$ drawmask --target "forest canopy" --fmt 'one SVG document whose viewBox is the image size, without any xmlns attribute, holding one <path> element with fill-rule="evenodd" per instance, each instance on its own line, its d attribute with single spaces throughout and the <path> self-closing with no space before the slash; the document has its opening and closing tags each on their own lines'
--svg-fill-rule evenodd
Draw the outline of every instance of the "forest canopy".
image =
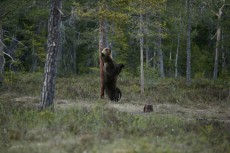
<svg viewBox="0 0 230 153">
<path fill-rule="evenodd" d="M 218 78 L 228 78 L 230 69 L 229 56 L 229 51 L 230 45 L 228 41 L 230 36 L 230 7 L 228 1 L 220 0 L 178 0 L 174 1 L 166 0 L 126 0 L 128 1 L 120 0 L 99 1 L 85 0 L 83 1 L 67 0 L 62 2 L 62 19 L 60 29 L 61 38 L 60 42 L 61 46 L 58 56 L 58 75 L 64 75 L 88 73 L 98 67 L 99 18 L 102 17 L 106 19 L 107 29 L 107 42 L 112 48 L 114 59 L 125 64 L 127 74 L 138 76 L 140 73 L 140 38 L 143 38 L 143 66 L 146 76 L 161 77 L 186 77 L 187 46 L 189 37 L 191 41 L 191 77 L 214 78 L 215 70 Z M 4 67 L 5 71 L 11 70 L 15 72 L 43 72 L 45 59 L 47 48 L 48 22 L 50 5 L 50 1 L 44 0 L 5 0 L 1 0 L 0 5 L 0 27 L 2 43 L 0 45 L 1 52 L 0 56 L 5 58 L 5 63 Z M 190 34 L 188 37 L 188 23 L 190 26 Z M 143 18 L 140 22 L 140 13 Z M 187 21 L 190 15 L 190 22 Z M 99 8 L 103 5 L 103 9 Z M 188 16 L 188 8 L 190 13 Z"/>
</svg>

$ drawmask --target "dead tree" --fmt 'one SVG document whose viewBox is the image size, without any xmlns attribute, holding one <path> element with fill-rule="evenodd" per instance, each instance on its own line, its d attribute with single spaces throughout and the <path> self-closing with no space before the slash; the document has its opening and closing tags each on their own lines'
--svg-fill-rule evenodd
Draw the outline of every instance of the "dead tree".
<svg viewBox="0 0 230 153">
<path fill-rule="evenodd" d="M 215 52 L 214 67 L 213 74 L 213 78 L 214 80 L 217 79 L 218 72 L 219 54 L 219 49 L 221 37 L 221 20 L 223 8 L 227 5 L 229 4 L 225 4 L 225 0 L 223 2 L 223 5 L 219 8 L 218 13 L 215 13 L 215 14 L 217 17 L 217 22 L 216 35 L 215 33 L 216 37 L 216 41 Z"/>
</svg>

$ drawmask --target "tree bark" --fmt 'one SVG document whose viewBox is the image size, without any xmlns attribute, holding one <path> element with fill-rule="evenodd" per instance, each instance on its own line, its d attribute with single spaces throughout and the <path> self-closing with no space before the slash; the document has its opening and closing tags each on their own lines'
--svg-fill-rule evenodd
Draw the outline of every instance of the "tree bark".
<svg viewBox="0 0 230 153">
<path fill-rule="evenodd" d="M 226 70 L 226 52 L 225 52 L 225 48 L 224 48 L 224 37 L 223 34 L 222 34 L 222 36 L 221 36 L 221 51 L 222 51 L 222 72 L 224 72 Z M 223 30 L 222 30 L 223 31 Z M 223 33 L 223 32 L 222 33 Z"/>
<path fill-rule="evenodd" d="M 217 79 L 218 71 L 218 65 L 219 59 L 218 61 L 219 57 L 219 48 L 220 36 L 221 30 L 220 25 L 218 25 L 216 35 L 216 43 L 215 54 L 214 67 L 213 74 L 213 78 L 214 80 Z"/>
<path fill-rule="evenodd" d="M 3 33 L 2 26 L 1 17 L 0 20 L 0 87 L 4 80 L 4 67 L 5 61 L 3 52 L 4 50 L 3 38 L 2 40 L 3 36 Z"/>
<path fill-rule="evenodd" d="M 150 50 L 148 45 L 146 43 L 146 67 L 150 66 L 149 65 L 149 54 Z"/>
<path fill-rule="evenodd" d="M 60 48 L 59 46 L 60 44 L 60 31 L 61 13 L 59 10 L 60 10 L 62 3 L 61 5 L 61 0 L 52 0 L 51 2 L 50 19 L 49 17 L 48 28 L 48 37 L 47 46 L 48 52 L 46 58 L 45 68 L 44 73 L 44 79 L 42 91 L 41 96 L 41 109 L 43 109 L 49 107 L 50 107 L 52 111 L 54 109 L 53 105 L 53 101 L 55 92 L 55 84 L 57 59 L 58 52 Z"/>
<path fill-rule="evenodd" d="M 37 58 L 34 47 L 34 41 L 32 38 L 32 48 L 31 49 L 32 55 L 31 59 L 32 57 L 32 64 L 31 62 L 30 72 L 35 72 L 37 67 Z"/>
<path fill-rule="evenodd" d="M 149 59 L 150 53 L 150 49 L 148 44 L 150 44 L 149 39 L 147 36 L 146 41 L 145 53 L 146 59 L 146 69 L 149 65 Z M 147 26 L 146 26 L 144 31 L 147 33 L 149 33 L 149 30 Z M 147 16 L 146 18 L 147 22 L 150 22 Z"/>
<path fill-rule="evenodd" d="M 218 61 L 219 57 L 219 47 L 221 35 L 221 24 L 220 26 L 221 19 L 222 11 L 225 5 L 225 0 L 224 3 L 220 9 L 219 7 L 219 10 L 217 14 L 216 13 L 217 19 L 217 26 L 216 37 L 216 41 L 215 54 L 214 67 L 213 74 L 213 78 L 214 80 L 217 79 L 218 71 L 218 65 L 219 59 Z"/>
<path fill-rule="evenodd" d="M 165 77 L 164 70 L 163 54 L 162 50 L 161 46 L 162 48 L 162 39 L 161 35 L 162 33 L 162 29 L 160 25 L 158 27 L 158 32 L 157 41 L 156 46 L 157 44 L 157 51 L 159 64 L 158 65 L 160 77 L 163 78 Z M 159 15 L 159 23 L 161 23 L 161 18 Z"/>
<path fill-rule="evenodd" d="M 191 5 L 190 7 L 191 3 L 190 0 L 187 0 L 187 12 L 188 22 L 187 37 L 187 52 L 186 50 L 187 56 L 186 71 L 186 84 L 189 85 L 191 84 L 191 7 L 190 9 Z"/>
<path fill-rule="evenodd" d="M 169 70 L 168 75 L 170 77 L 172 77 L 172 51 L 170 49 L 169 56 L 169 62 L 168 67 L 169 65 L 169 69 L 168 72 Z"/>
<path fill-rule="evenodd" d="M 104 17 L 100 17 L 99 20 L 99 56 L 100 72 L 100 98 L 104 98 L 104 74 L 103 70 L 104 64 L 101 58 L 101 51 L 106 47 L 108 43 L 107 38 L 107 26 L 106 19 Z"/>
<path fill-rule="evenodd" d="M 72 54 L 73 64 L 73 69 L 75 75 L 77 72 L 77 42 L 75 41 L 73 41 L 73 50 Z M 77 39 L 75 32 L 73 36 L 76 41 Z"/>
<path fill-rule="evenodd" d="M 180 19 L 180 24 L 177 38 L 177 46 L 175 60 L 175 78 L 179 77 L 178 76 L 178 60 L 179 54 L 180 40 L 181 26 L 181 16 Z"/>
<path fill-rule="evenodd" d="M 153 58 L 152 56 L 153 66 L 152 64 L 153 69 L 156 69 L 157 62 L 156 59 L 156 52 L 157 51 L 153 50 Z"/>
<path fill-rule="evenodd" d="M 143 49 L 144 45 L 144 41 L 143 34 L 144 36 L 143 29 L 143 16 L 144 15 L 140 14 L 140 82 L 141 90 L 141 94 L 144 94 L 144 57 L 143 53 L 144 51 Z"/>
</svg>

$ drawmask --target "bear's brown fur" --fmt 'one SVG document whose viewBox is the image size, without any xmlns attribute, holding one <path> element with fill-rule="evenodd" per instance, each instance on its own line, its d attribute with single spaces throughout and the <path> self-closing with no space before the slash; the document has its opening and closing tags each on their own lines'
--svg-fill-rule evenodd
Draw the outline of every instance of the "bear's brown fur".
<svg viewBox="0 0 230 153">
<path fill-rule="evenodd" d="M 153 106 L 150 104 L 145 104 L 143 111 L 144 112 L 153 112 Z"/>
<path fill-rule="evenodd" d="M 117 88 L 117 78 L 119 74 L 124 66 L 123 64 L 117 64 L 112 58 L 111 53 L 111 49 L 109 48 L 104 48 L 101 53 L 101 57 L 104 63 L 104 70 L 103 68 L 104 74 L 104 85 L 105 91 L 107 95 L 111 101 L 115 101 L 115 102 L 119 101 L 122 95 L 122 94 L 119 88 Z"/>
</svg>

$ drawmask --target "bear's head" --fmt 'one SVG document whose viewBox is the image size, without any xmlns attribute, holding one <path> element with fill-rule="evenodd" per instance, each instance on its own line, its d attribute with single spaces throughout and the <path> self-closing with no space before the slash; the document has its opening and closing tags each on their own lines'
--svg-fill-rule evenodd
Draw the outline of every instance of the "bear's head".
<svg viewBox="0 0 230 153">
<path fill-rule="evenodd" d="M 104 48 L 101 53 L 101 57 L 105 64 L 106 63 L 113 61 L 112 60 L 111 49 L 109 48 Z"/>
</svg>

